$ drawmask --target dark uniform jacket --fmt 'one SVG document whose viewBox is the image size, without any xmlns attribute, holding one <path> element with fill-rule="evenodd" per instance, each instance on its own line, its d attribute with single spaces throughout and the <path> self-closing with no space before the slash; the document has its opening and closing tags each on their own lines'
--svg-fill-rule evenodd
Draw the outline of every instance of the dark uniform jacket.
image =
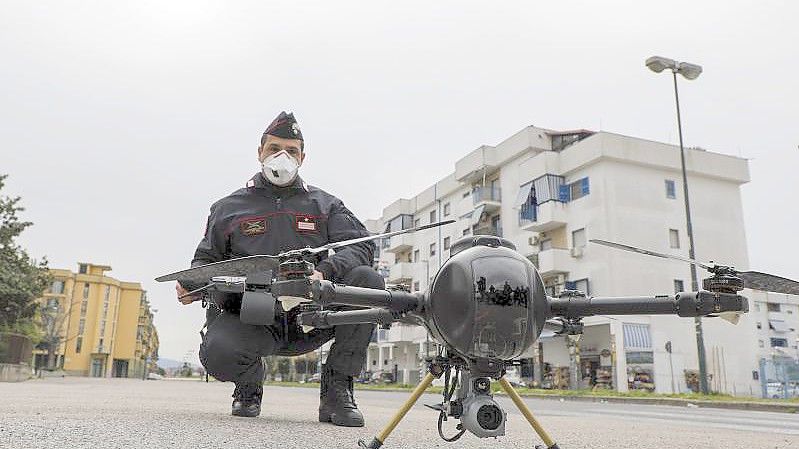
<svg viewBox="0 0 799 449">
<path fill-rule="evenodd" d="M 192 262 L 193 266 L 249 255 L 276 255 L 286 250 L 320 246 L 327 243 L 341 241 L 370 235 L 365 227 L 344 205 L 338 198 L 320 189 L 308 185 L 298 176 L 293 184 L 285 187 L 279 187 L 269 183 L 259 171 L 245 187 L 218 201 L 211 206 L 204 237 L 197 248 Z M 370 241 L 339 248 L 330 258 L 322 254 L 315 268 L 327 279 L 336 281 L 354 267 L 362 265 L 372 266 L 375 244 Z"/>
</svg>

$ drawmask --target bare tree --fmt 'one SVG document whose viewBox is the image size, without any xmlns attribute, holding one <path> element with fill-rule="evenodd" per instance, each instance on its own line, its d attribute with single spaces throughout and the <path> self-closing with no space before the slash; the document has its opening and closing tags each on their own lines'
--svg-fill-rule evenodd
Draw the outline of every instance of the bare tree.
<svg viewBox="0 0 799 449">
<path fill-rule="evenodd" d="M 55 357 L 59 347 L 78 336 L 78 332 L 71 336 L 68 336 L 66 326 L 69 320 L 70 314 L 72 307 L 80 303 L 80 301 L 74 301 L 67 307 L 57 301 L 54 303 L 47 303 L 40 308 L 40 327 L 43 333 L 41 343 L 47 350 L 47 369 L 51 370 L 55 369 Z"/>
</svg>

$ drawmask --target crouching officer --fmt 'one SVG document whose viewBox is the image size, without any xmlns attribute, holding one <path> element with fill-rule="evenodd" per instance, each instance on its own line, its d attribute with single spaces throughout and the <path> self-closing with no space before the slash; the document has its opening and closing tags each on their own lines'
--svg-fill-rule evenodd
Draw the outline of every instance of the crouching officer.
<svg viewBox="0 0 799 449">
<path fill-rule="evenodd" d="M 282 113 L 265 129 L 258 150 L 258 159 L 262 167 L 243 188 L 212 204 L 205 234 L 195 253 L 192 267 L 232 258 L 258 254 L 275 254 L 292 249 L 321 246 L 325 244 L 370 235 L 362 224 L 337 198 L 318 188 L 307 185 L 296 173 L 305 159 L 303 136 L 293 114 Z M 263 389 L 264 369 L 261 357 L 274 354 L 292 343 L 280 327 L 247 325 L 241 322 L 238 315 L 241 298 L 228 296 L 222 303 L 221 312 L 210 306 L 207 312 L 207 330 L 200 348 L 200 359 L 208 372 L 219 380 L 235 382 L 232 415 L 254 417 L 259 415 Z M 334 341 L 323 369 L 321 381 L 319 420 L 341 426 L 364 426 L 364 419 L 354 400 L 353 377 L 359 374 L 365 362 L 367 349 L 374 326 L 370 324 L 336 326 L 332 332 Z M 331 257 L 322 256 L 311 278 L 331 280 L 349 285 L 373 288 L 384 288 L 383 280 L 372 267 L 375 244 L 370 241 L 339 248 Z M 179 296 L 188 292 L 179 284 L 177 290 Z M 186 298 L 181 302 L 188 303 L 192 298 Z"/>
</svg>

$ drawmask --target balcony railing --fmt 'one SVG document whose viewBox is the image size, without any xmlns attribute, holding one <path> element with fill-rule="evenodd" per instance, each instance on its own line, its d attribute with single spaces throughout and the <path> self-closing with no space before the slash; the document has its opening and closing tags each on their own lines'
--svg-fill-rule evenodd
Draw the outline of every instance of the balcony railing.
<svg viewBox="0 0 799 449">
<path fill-rule="evenodd" d="M 494 226 L 490 225 L 488 226 L 479 226 L 475 227 L 473 231 L 474 235 L 490 235 L 499 237 L 503 237 L 503 231 L 501 226 Z"/>
<path fill-rule="evenodd" d="M 473 189 L 472 194 L 473 204 L 476 206 L 482 203 L 490 202 L 497 203 L 501 202 L 501 188 L 480 186 Z"/>
<path fill-rule="evenodd" d="M 524 204 L 520 210 L 518 220 L 519 227 L 523 227 L 528 226 L 536 222 L 537 216 L 537 210 L 536 205 Z"/>
</svg>

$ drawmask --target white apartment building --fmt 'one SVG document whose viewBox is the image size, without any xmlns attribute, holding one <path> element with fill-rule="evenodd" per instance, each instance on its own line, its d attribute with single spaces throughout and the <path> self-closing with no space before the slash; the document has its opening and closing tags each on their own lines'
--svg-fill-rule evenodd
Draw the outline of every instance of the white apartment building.
<svg viewBox="0 0 799 449">
<path fill-rule="evenodd" d="M 458 220 L 454 224 L 379 241 L 378 263 L 389 283 L 407 285 L 414 291 L 424 290 L 448 256 L 450 245 L 465 235 L 497 234 L 513 242 L 537 267 L 551 296 L 566 288 L 577 288 L 592 296 L 669 294 L 690 289 L 690 266 L 682 262 L 643 256 L 588 243 L 589 239 L 598 238 L 687 257 L 688 245 L 678 146 L 601 131 L 556 131 L 528 126 L 495 146 L 483 145 L 455 162 L 454 172 L 412 198 L 399 199 L 384 208 L 382 217 L 366 222 L 372 232 L 395 231 L 446 219 Z M 696 377 L 698 366 L 693 319 L 665 316 L 604 316 L 585 319 L 585 333 L 579 341 L 579 380 L 581 388 L 598 384 L 624 391 L 630 388 L 645 388 L 664 393 L 687 391 Z M 755 294 L 745 289 L 744 294 L 752 298 L 752 312 L 734 325 L 716 318 L 703 319 L 709 381 L 714 391 L 740 395 L 760 395 L 759 360 L 777 351 L 797 358 L 797 299 L 786 295 Z M 697 259 L 716 261 L 748 270 L 748 259 L 739 186 L 749 181 L 748 163 L 743 159 L 696 148 L 685 150 Z M 423 367 L 427 335 L 424 329 L 399 325 L 378 332 L 369 352 L 366 371 L 393 373 L 399 383 L 415 383 Z M 540 379 L 545 385 L 563 386 L 571 360 L 564 337 L 543 336 L 528 355 L 544 374 Z M 528 369 L 516 374 L 531 376 Z"/>
</svg>

